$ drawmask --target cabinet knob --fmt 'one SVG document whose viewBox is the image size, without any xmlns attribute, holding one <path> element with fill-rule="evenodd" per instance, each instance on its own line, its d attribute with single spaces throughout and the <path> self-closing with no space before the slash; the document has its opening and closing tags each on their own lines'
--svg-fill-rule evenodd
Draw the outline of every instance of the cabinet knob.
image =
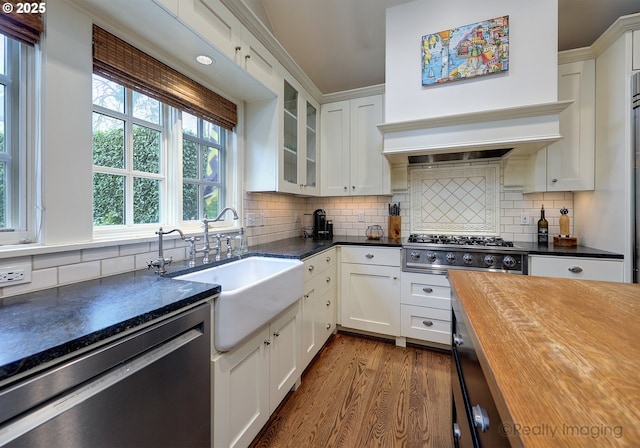
<svg viewBox="0 0 640 448">
<path fill-rule="evenodd" d="M 331 279 L 331 277 L 327 277 L 326 280 L 327 283 L 330 283 Z"/>
<path fill-rule="evenodd" d="M 264 344 L 268 346 L 268 345 L 272 344 L 271 343 L 270 339 L 265 339 L 264 342 Z"/>
<path fill-rule="evenodd" d="M 571 266 L 567 269 L 571 272 L 576 274 L 581 272 L 584 270 L 579 266 Z"/>
<path fill-rule="evenodd" d="M 433 288 L 429 287 L 424 287 L 423 290 L 425 293 L 431 293 L 433 292 Z"/>
<path fill-rule="evenodd" d="M 245 60 L 246 60 L 250 59 L 250 55 L 248 54 L 246 55 L 245 56 Z"/>
<path fill-rule="evenodd" d="M 326 329 L 328 330 L 331 329 L 332 326 L 331 323 L 329 323 L 326 325 Z"/>
<path fill-rule="evenodd" d="M 489 429 L 490 425 L 489 417 L 487 411 L 479 405 L 472 406 L 472 410 L 474 425 L 483 432 L 485 432 Z"/>
<path fill-rule="evenodd" d="M 235 49 L 236 52 L 239 52 L 241 50 L 241 46 L 236 46 Z"/>
<path fill-rule="evenodd" d="M 331 300 L 327 300 L 326 305 L 328 308 L 331 304 Z"/>
<path fill-rule="evenodd" d="M 453 337 L 453 342 L 456 346 L 460 346 L 464 344 L 464 341 L 462 337 L 458 334 L 454 334 Z"/>
<path fill-rule="evenodd" d="M 355 190 L 356 187 L 354 186 L 352 186 L 352 190 Z"/>
<path fill-rule="evenodd" d="M 309 272 L 312 272 L 314 270 L 314 266 L 312 265 L 310 265 L 308 269 Z"/>
<path fill-rule="evenodd" d="M 326 258 L 326 262 L 329 263 L 331 261 L 331 257 L 327 256 Z"/>
<path fill-rule="evenodd" d="M 558 182 L 558 179 L 557 178 L 553 178 L 552 181 L 554 183 Z"/>
<path fill-rule="evenodd" d="M 344 190 L 347 191 L 348 189 L 348 187 L 346 186 L 344 186 Z"/>
<path fill-rule="evenodd" d="M 422 321 L 423 325 L 424 325 L 428 327 L 433 326 L 433 322 L 429 320 L 424 320 Z"/>
<path fill-rule="evenodd" d="M 279 337 L 280 335 L 281 334 L 277 331 L 275 331 L 274 333 L 273 331 L 273 336 L 275 337 Z"/>
<path fill-rule="evenodd" d="M 391 277 L 395 280 L 399 279 L 398 278 L 398 277 L 399 276 L 395 275 Z"/>
<path fill-rule="evenodd" d="M 369 259 L 373 259 L 374 257 L 374 255 L 370 253 L 368 253 L 364 256 Z"/>
</svg>

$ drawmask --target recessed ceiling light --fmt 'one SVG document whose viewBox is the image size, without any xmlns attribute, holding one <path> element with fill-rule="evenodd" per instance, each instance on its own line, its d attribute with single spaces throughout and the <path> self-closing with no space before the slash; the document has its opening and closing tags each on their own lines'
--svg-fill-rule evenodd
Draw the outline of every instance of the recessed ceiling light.
<svg viewBox="0 0 640 448">
<path fill-rule="evenodd" d="M 206 55 L 202 55 L 202 54 L 196 56 L 196 61 L 204 65 L 210 65 L 214 63 L 214 60 L 210 57 Z"/>
</svg>

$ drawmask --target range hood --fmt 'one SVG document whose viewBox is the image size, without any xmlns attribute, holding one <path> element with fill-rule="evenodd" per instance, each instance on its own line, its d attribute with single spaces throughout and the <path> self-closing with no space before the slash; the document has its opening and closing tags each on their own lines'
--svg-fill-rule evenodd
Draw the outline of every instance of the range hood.
<svg viewBox="0 0 640 448">
<path fill-rule="evenodd" d="M 559 116 L 573 101 L 554 102 L 436 117 L 402 122 L 381 124 L 377 126 L 383 135 L 383 153 L 392 164 L 421 163 L 446 160 L 466 160 L 485 157 L 501 157 L 508 153 L 530 154 L 562 138 L 559 132 Z M 501 152 L 488 152 L 499 149 Z"/>
</svg>

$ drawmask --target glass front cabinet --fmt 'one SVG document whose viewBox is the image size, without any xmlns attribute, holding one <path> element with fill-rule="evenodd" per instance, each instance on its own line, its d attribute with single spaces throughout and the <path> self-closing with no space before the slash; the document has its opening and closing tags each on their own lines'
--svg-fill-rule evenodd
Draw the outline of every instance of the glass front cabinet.
<svg viewBox="0 0 640 448">
<path fill-rule="evenodd" d="M 280 157 L 281 179 L 279 191 L 310 195 L 318 195 L 317 179 L 318 175 L 317 151 L 318 105 L 305 95 L 301 89 L 284 80 L 283 109 L 283 137 Z"/>
<path fill-rule="evenodd" d="M 282 79 L 281 90 L 272 98 L 246 104 L 247 130 L 247 151 L 245 181 L 246 191 L 274 191 L 313 196 L 319 195 L 318 181 L 320 164 L 318 159 L 320 106 L 294 81 Z"/>
</svg>

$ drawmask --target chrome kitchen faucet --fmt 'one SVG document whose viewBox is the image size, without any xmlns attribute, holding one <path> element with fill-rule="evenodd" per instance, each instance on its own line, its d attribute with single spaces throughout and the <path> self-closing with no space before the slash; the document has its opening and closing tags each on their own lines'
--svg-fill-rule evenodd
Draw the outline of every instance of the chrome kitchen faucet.
<svg viewBox="0 0 640 448">
<path fill-rule="evenodd" d="M 182 239 L 184 239 L 184 235 L 182 231 L 176 228 L 166 232 L 160 227 L 158 231 L 154 232 L 158 235 L 158 257 L 154 260 L 147 262 L 149 270 L 152 266 L 156 269 L 153 271 L 157 274 L 162 275 L 167 272 L 165 266 L 172 263 L 172 257 L 166 258 L 164 257 L 163 248 L 163 236 L 174 232 L 178 232 L 181 236 Z"/>
</svg>

